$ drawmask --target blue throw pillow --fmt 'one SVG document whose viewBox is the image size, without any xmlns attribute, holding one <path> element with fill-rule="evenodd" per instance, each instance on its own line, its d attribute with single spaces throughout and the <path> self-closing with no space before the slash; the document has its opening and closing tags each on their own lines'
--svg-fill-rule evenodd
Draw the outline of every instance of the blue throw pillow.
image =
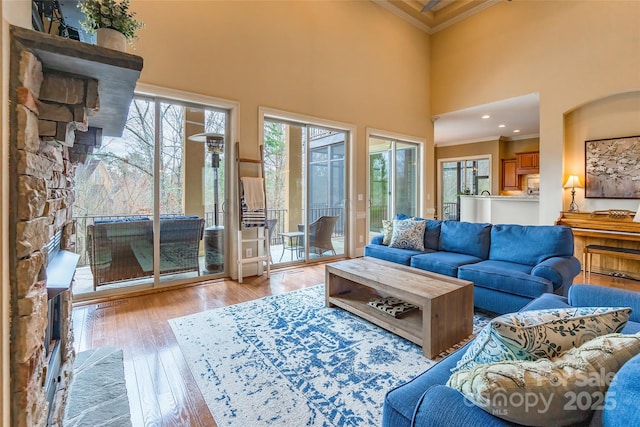
<svg viewBox="0 0 640 427">
<path fill-rule="evenodd" d="M 440 233 L 442 221 L 436 220 L 425 220 L 424 246 L 426 250 L 427 249 L 438 250 L 439 248 Z"/>
</svg>

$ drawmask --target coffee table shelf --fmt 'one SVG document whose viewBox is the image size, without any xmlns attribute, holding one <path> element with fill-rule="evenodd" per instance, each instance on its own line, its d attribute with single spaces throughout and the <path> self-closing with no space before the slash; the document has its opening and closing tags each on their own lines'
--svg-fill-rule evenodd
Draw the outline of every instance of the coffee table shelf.
<svg viewBox="0 0 640 427">
<path fill-rule="evenodd" d="M 425 356 L 432 358 L 470 336 L 472 332 L 473 322 L 473 283 L 369 257 L 341 261 L 326 265 L 325 297 L 327 306 L 337 306 L 421 346 Z M 379 311 L 367 305 L 369 301 L 381 296 L 392 296 L 415 305 L 420 308 L 397 318 Z"/>
<path fill-rule="evenodd" d="M 368 305 L 369 301 L 380 297 L 381 296 L 367 289 L 355 289 L 351 291 L 329 297 L 329 301 L 334 305 L 359 316 L 360 317 L 416 344 L 422 346 L 422 317 L 421 308 L 407 313 L 401 317 L 396 318 Z"/>
</svg>

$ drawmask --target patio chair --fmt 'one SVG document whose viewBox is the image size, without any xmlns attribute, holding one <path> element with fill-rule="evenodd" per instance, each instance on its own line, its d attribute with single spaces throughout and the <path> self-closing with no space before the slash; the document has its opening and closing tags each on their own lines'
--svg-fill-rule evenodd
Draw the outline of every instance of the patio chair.
<svg viewBox="0 0 640 427">
<path fill-rule="evenodd" d="M 337 254 L 333 246 L 331 237 L 336 223 L 339 217 L 337 216 L 322 216 L 309 225 L 309 252 L 321 255 L 330 250 L 334 256 Z"/>
<path fill-rule="evenodd" d="M 272 243 L 272 237 L 275 229 L 277 225 L 277 219 L 269 219 L 266 221 L 266 225 L 268 232 L 267 239 L 267 245 L 270 247 Z M 271 250 L 269 250 L 269 254 L 270 258 L 271 258 Z M 270 262 L 273 263 L 272 259 L 270 259 Z"/>
</svg>

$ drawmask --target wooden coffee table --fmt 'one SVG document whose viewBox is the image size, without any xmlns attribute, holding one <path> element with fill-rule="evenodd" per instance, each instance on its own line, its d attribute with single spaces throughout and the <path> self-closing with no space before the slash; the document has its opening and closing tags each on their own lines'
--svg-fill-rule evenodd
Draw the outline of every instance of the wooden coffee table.
<svg viewBox="0 0 640 427">
<path fill-rule="evenodd" d="M 339 307 L 421 346 L 426 357 L 432 358 L 470 336 L 473 328 L 473 283 L 370 257 L 341 261 L 326 265 L 326 305 Z M 412 311 L 401 317 L 396 318 L 368 305 L 368 302 L 381 296 L 392 296 L 418 306 L 419 310 Z"/>
</svg>

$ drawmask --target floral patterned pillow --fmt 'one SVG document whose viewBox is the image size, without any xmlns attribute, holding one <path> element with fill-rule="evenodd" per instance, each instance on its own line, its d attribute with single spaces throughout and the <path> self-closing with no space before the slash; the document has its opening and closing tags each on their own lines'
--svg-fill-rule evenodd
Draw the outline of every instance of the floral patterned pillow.
<svg viewBox="0 0 640 427">
<path fill-rule="evenodd" d="M 586 425 L 594 410 L 601 410 L 609 404 L 602 399 L 615 373 L 629 360 L 640 353 L 640 332 L 634 335 L 618 334 L 609 334 L 595 338 L 579 347 L 571 349 L 558 358 L 550 359 L 545 358 L 532 361 L 507 361 L 478 365 L 472 369 L 457 372 L 449 378 L 447 385 L 459 391 L 468 399 L 476 405 L 493 415 L 514 423 L 526 425 Z M 583 404 L 586 396 L 588 403 Z"/>
<path fill-rule="evenodd" d="M 599 336 L 620 331 L 626 323 L 631 312 L 630 308 L 616 308 L 581 307 L 577 308 L 534 310 L 502 315 L 494 319 L 480 332 L 452 371 L 472 368 L 480 364 L 511 360 L 533 360 L 557 357 L 569 350 Z"/>
<path fill-rule="evenodd" d="M 420 251 L 424 251 L 424 236 L 426 221 L 416 221 L 413 219 L 409 219 L 405 220 L 393 220 L 393 233 L 389 247 L 393 248 L 415 250 Z"/>
</svg>

